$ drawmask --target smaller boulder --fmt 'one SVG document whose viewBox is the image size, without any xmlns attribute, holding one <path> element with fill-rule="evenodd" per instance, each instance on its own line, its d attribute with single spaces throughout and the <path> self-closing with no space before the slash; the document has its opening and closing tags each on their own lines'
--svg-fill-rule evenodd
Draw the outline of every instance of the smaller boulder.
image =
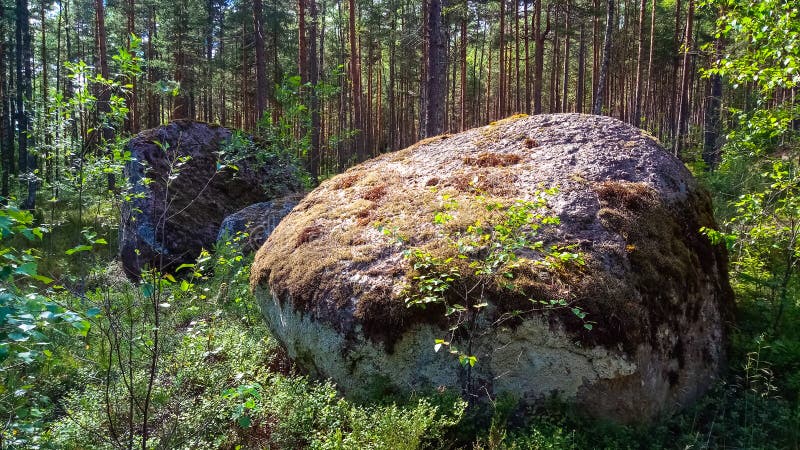
<svg viewBox="0 0 800 450">
<path fill-rule="evenodd" d="M 257 251 L 284 217 L 289 214 L 302 198 L 299 193 L 270 201 L 257 203 L 246 207 L 226 217 L 221 224 L 217 237 L 218 243 L 226 240 L 240 232 L 245 232 L 248 236 L 241 246 L 242 250 L 249 253 Z"/>
<path fill-rule="evenodd" d="M 126 165 L 124 174 L 130 185 L 131 201 L 123 202 L 120 235 L 120 259 L 128 276 L 137 279 L 144 268 L 148 267 L 166 271 L 173 270 L 181 264 L 194 262 L 204 248 L 209 249 L 216 241 L 220 224 L 225 217 L 248 205 L 268 201 L 303 189 L 297 168 L 286 158 L 260 151 L 253 139 L 220 126 L 187 120 L 176 120 L 160 127 L 143 131 L 129 141 L 126 148 L 131 154 L 131 159 Z"/>
</svg>

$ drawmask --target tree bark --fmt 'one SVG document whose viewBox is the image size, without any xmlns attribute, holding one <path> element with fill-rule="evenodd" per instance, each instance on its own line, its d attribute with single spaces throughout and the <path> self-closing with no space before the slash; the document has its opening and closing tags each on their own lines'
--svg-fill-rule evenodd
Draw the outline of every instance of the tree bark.
<svg viewBox="0 0 800 450">
<path fill-rule="evenodd" d="M 646 6 L 646 0 L 640 0 L 639 14 L 638 33 L 637 40 L 638 44 L 636 74 L 635 83 L 634 106 L 632 116 L 632 124 L 637 127 L 639 127 L 641 122 L 641 109 L 642 87 L 643 82 L 642 77 L 644 50 L 644 43 L 643 34 Z"/>
<path fill-rule="evenodd" d="M 28 195 L 21 205 L 23 209 L 33 210 L 35 206 L 35 198 L 37 187 L 37 182 L 35 174 L 36 166 L 35 156 L 28 150 L 28 146 L 32 144 L 32 139 L 29 135 L 31 118 L 29 108 L 32 103 L 32 70 L 31 66 L 32 52 L 30 30 L 30 16 L 27 0 L 16 0 L 16 12 L 17 28 L 16 32 L 17 42 L 17 52 L 16 56 L 17 68 L 17 103 L 19 172 L 27 178 Z"/>
<path fill-rule="evenodd" d="M 319 100 L 317 91 L 317 87 L 319 76 L 317 43 L 318 25 L 318 15 L 317 11 L 316 0 L 307 0 L 308 2 L 310 19 L 308 40 L 309 44 L 308 61 L 308 73 L 310 86 L 311 144 L 309 151 L 309 170 L 314 186 L 318 183 L 320 160 L 320 115 Z"/>
<path fill-rule="evenodd" d="M 444 109 L 446 82 L 446 46 L 442 23 L 442 0 L 429 0 L 427 14 L 428 33 L 429 37 L 428 48 L 428 55 L 426 63 L 427 72 L 426 89 L 427 96 L 426 107 L 426 126 L 425 137 L 435 136 L 443 133 L 445 120 Z"/>
<path fill-rule="evenodd" d="M 581 21 L 579 35 L 579 44 L 578 67 L 576 97 L 576 110 L 579 114 L 584 112 L 585 81 L 585 46 L 584 25 Z"/>
<path fill-rule="evenodd" d="M 267 93 L 266 58 L 263 19 L 263 5 L 261 0 L 253 0 L 252 5 L 253 23 L 256 65 L 256 87 L 255 104 L 256 120 L 259 121 L 263 118 L 267 104 Z M 298 0 L 302 12 L 302 6 L 303 0 Z M 300 29 L 302 34 L 302 27 Z"/>
<path fill-rule="evenodd" d="M 308 82 L 307 66 L 308 60 L 308 50 L 306 16 L 306 0 L 298 0 L 298 66 L 301 84 L 304 84 Z"/>
<path fill-rule="evenodd" d="M 146 75 L 148 83 L 151 85 L 155 84 L 158 77 L 155 67 L 155 63 L 156 57 L 155 53 L 156 25 L 155 6 L 151 5 L 148 15 L 147 26 L 148 40 L 146 50 L 146 58 L 148 63 L 146 66 Z M 154 128 L 160 124 L 159 112 L 160 100 L 156 94 L 151 92 L 147 97 L 147 114 L 145 122 L 148 128 Z"/>
<path fill-rule="evenodd" d="M 523 110 L 526 114 L 530 113 L 531 101 L 531 82 L 530 59 L 530 29 L 528 9 L 528 0 L 524 0 L 523 3 L 524 7 L 523 11 L 524 29 L 524 49 L 525 67 L 524 71 L 525 85 L 525 105 Z"/>
<path fill-rule="evenodd" d="M 605 90 L 605 81 L 607 76 L 611 51 L 614 16 L 614 0 L 607 0 L 607 11 L 606 26 L 603 50 L 603 56 L 599 74 L 596 92 L 594 97 L 593 114 L 600 115 L 602 112 Z"/>
<path fill-rule="evenodd" d="M 13 170 L 13 144 L 11 119 L 11 115 L 9 105 L 9 92 L 10 84 L 6 72 L 6 59 L 7 51 L 6 44 L 11 41 L 6 36 L 5 20 L 1 19 L 5 16 L 4 2 L 0 2 L 0 112 L 2 115 L 0 118 L 0 155 L 2 167 L 2 173 L 0 176 L 0 204 L 6 205 L 9 194 L 9 184 L 10 174 Z"/>
<path fill-rule="evenodd" d="M 519 8 L 518 1 L 514 0 L 514 31 L 515 35 L 514 52 L 515 83 L 514 89 L 515 95 L 515 113 L 521 113 L 521 107 L 520 72 L 520 49 L 519 26 Z"/>
<path fill-rule="evenodd" d="M 655 29 L 656 7 L 656 0 L 651 0 L 651 18 L 650 25 L 649 48 L 648 52 L 647 75 L 645 87 L 643 95 L 644 95 L 643 104 L 646 105 L 654 101 L 653 88 L 653 76 L 652 69 L 654 49 Z M 655 115 L 655 109 L 651 108 L 651 114 Z M 650 117 L 651 122 L 655 122 L 655 117 Z"/>
<path fill-rule="evenodd" d="M 354 153 L 360 162 L 365 159 L 363 120 L 362 119 L 362 103 L 361 99 L 362 95 L 361 80 L 360 57 L 357 45 L 358 41 L 356 29 L 356 13 L 355 0 L 349 0 L 349 31 L 350 65 L 351 89 L 353 118 L 352 128 L 356 134 L 354 138 Z"/>
<path fill-rule="evenodd" d="M 176 0 L 175 6 L 176 24 L 176 28 L 174 34 L 174 40 L 175 80 L 180 86 L 178 94 L 175 98 L 172 114 L 172 119 L 192 119 L 192 111 L 191 98 L 192 82 L 186 50 L 187 45 L 188 23 L 188 6 L 186 0 Z"/>
<path fill-rule="evenodd" d="M 126 105 L 129 110 L 125 123 L 125 129 L 130 133 L 138 131 L 140 126 L 140 120 L 138 106 L 138 85 L 136 77 L 129 77 L 128 82 L 131 86 L 130 93 L 126 95 Z M 126 0 L 126 32 L 127 30 L 126 42 L 128 51 L 132 51 L 131 46 L 131 35 L 135 34 L 135 15 L 136 7 L 135 0 Z"/>
<path fill-rule="evenodd" d="M 694 0 L 689 0 L 687 16 L 686 33 L 684 39 L 684 47 L 682 69 L 682 76 L 678 106 L 677 120 L 674 152 L 675 156 L 681 156 L 687 131 L 687 126 L 690 98 L 690 83 L 691 77 L 690 56 L 693 52 L 693 30 L 695 3 Z"/>
<path fill-rule="evenodd" d="M 499 12 L 499 59 L 498 82 L 497 113 L 498 117 L 504 117 L 506 113 L 506 71 L 505 38 L 505 18 L 506 12 L 505 8 L 506 4 L 506 0 L 499 0 L 500 11 Z"/>
<path fill-rule="evenodd" d="M 570 15 L 571 9 L 568 1 L 566 6 L 565 23 L 564 48 L 564 60 L 563 64 L 564 68 L 563 74 L 562 93 L 562 103 L 561 112 L 569 112 L 568 87 L 570 63 Z"/>
<path fill-rule="evenodd" d="M 534 106 L 533 110 L 534 114 L 542 114 L 543 65 L 544 53 L 544 44 L 546 37 L 550 30 L 550 22 L 548 13 L 547 20 L 546 29 L 542 30 L 541 18 L 542 10 L 542 0 L 536 0 L 536 4 L 534 16 L 535 27 L 534 34 L 535 47 L 534 56 Z"/>
</svg>

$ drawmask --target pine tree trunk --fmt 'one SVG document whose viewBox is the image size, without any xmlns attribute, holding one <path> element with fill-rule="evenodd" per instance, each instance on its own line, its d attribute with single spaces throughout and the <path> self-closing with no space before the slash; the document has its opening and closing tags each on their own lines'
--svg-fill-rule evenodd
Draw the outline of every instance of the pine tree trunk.
<svg viewBox="0 0 800 450">
<path fill-rule="evenodd" d="M 13 170 L 13 138 L 11 138 L 12 130 L 10 121 L 11 117 L 9 105 L 9 78 L 6 73 L 6 67 L 7 43 L 11 41 L 6 35 L 5 20 L 0 19 L 0 129 L 0 161 L 2 172 L 0 175 L 0 205 L 6 205 L 9 194 L 9 184 L 10 174 Z M 5 18 L 5 10 L 4 3 L 0 1 L 0 18 Z"/>
<path fill-rule="evenodd" d="M 460 46 L 460 125 L 459 129 L 462 131 L 466 129 L 466 102 L 467 62 L 467 46 L 468 42 L 467 35 L 467 16 L 468 12 L 467 7 L 467 3 L 465 0 L 463 15 L 461 19 L 460 38 L 461 41 Z"/>
<path fill-rule="evenodd" d="M 578 69 L 576 95 L 576 111 L 579 113 L 584 113 L 585 81 L 585 46 L 584 25 L 581 21 L 579 35 Z"/>
<path fill-rule="evenodd" d="M 674 139 L 677 135 L 676 130 L 676 126 L 677 122 L 676 117 L 677 105 L 679 94 L 679 82 L 678 78 L 680 58 L 680 39 L 681 7 L 682 3 L 681 0 L 676 0 L 675 13 L 675 25 L 673 39 L 674 46 L 673 63 L 672 79 L 669 112 L 669 118 L 670 130 Z"/>
<path fill-rule="evenodd" d="M 653 77 L 652 69 L 654 48 L 655 32 L 656 4 L 656 0 L 651 0 L 651 13 L 650 30 L 648 55 L 647 72 L 647 77 L 643 95 L 644 95 L 643 103 L 645 106 L 649 106 L 650 114 L 654 117 L 649 117 L 649 123 L 655 123 L 655 109 L 654 105 L 655 99 Z"/>
<path fill-rule="evenodd" d="M 606 85 L 606 80 L 608 72 L 611 48 L 612 42 L 611 42 L 613 30 L 614 12 L 614 0 L 607 0 L 607 12 L 605 36 L 604 41 L 602 61 L 598 78 L 598 82 L 596 92 L 594 97 L 593 114 L 598 115 L 602 113 L 603 104 Z"/>
<path fill-rule="evenodd" d="M 641 122 L 641 110 L 642 88 L 643 81 L 642 78 L 644 51 L 644 43 L 643 34 L 646 6 L 646 0 L 640 0 L 638 32 L 637 40 L 638 44 L 636 74 L 635 83 L 634 106 L 632 116 L 632 124 L 637 127 L 639 127 Z"/>
<path fill-rule="evenodd" d="M 428 137 L 442 134 L 444 130 L 444 107 L 446 83 L 446 45 L 442 27 L 442 0 L 428 0 L 427 20 L 429 40 L 428 45 L 426 95 L 427 93 L 426 108 L 426 123 L 425 136 Z"/>
<path fill-rule="evenodd" d="M 498 86 L 497 109 L 497 117 L 505 117 L 506 101 L 506 66 L 505 43 L 505 18 L 506 12 L 505 8 L 506 4 L 506 0 L 499 0 L 499 56 Z"/>
<path fill-rule="evenodd" d="M 192 119 L 192 113 L 191 97 L 192 83 L 186 49 L 187 45 L 188 23 L 188 6 L 186 0 L 179 0 L 175 2 L 176 28 L 174 35 L 175 81 L 180 84 L 180 89 L 178 94 L 175 98 L 172 114 L 172 119 Z"/>
<path fill-rule="evenodd" d="M 535 25 L 534 38 L 535 42 L 534 61 L 534 108 L 533 110 L 534 114 L 542 114 L 543 71 L 544 49 L 544 45 L 546 37 L 550 29 L 550 22 L 548 13 L 546 29 L 542 30 L 541 18 L 542 10 L 542 0 L 536 0 L 536 4 L 534 16 Z"/>
<path fill-rule="evenodd" d="M 319 76 L 317 42 L 318 18 L 316 0 L 307 0 L 308 2 L 310 19 L 308 39 L 309 45 L 308 74 L 311 87 L 310 92 L 311 134 L 311 145 L 309 151 L 309 172 L 314 186 L 318 183 L 320 160 L 320 115 L 319 100 L 317 91 L 317 87 Z"/>
<path fill-rule="evenodd" d="M 690 106 L 690 83 L 691 77 L 690 56 L 693 52 L 693 30 L 695 3 L 694 0 L 689 0 L 687 16 L 683 61 L 682 66 L 682 76 L 680 92 L 678 102 L 678 109 L 674 152 L 675 156 L 681 156 L 687 132 L 687 124 Z"/>
<path fill-rule="evenodd" d="M 530 29 L 528 9 L 528 0 L 523 0 L 524 10 L 523 18 L 524 22 L 524 47 L 525 67 L 524 71 L 525 85 L 525 105 L 523 110 L 526 114 L 530 114 L 531 100 L 531 82 L 530 59 Z"/>
<path fill-rule="evenodd" d="M 266 64 L 265 45 L 263 21 L 263 6 L 261 0 L 253 0 L 252 5 L 253 23 L 255 50 L 256 89 L 255 104 L 256 120 L 261 120 L 266 109 L 267 103 L 267 88 Z M 302 7 L 303 0 L 299 0 L 300 7 L 302 11 Z M 301 29 L 301 33 L 305 30 Z"/>
<path fill-rule="evenodd" d="M 568 90 L 569 72 L 570 66 L 569 62 L 570 54 L 570 13 L 571 11 L 570 4 L 568 1 L 566 8 L 565 25 L 564 48 L 564 60 L 563 64 L 564 68 L 563 74 L 562 93 L 562 103 L 561 112 L 569 112 Z"/>
<path fill-rule="evenodd" d="M 364 135 L 362 115 L 362 107 L 361 96 L 362 98 L 360 59 L 357 45 L 358 41 L 356 30 L 356 9 L 354 0 L 349 0 L 349 32 L 350 54 L 350 68 L 353 121 L 352 127 L 353 131 L 357 133 L 354 139 L 354 153 L 360 162 L 365 159 L 364 146 Z"/>
<path fill-rule="evenodd" d="M 301 84 L 304 84 L 308 82 L 307 66 L 308 56 L 307 28 L 306 23 L 306 0 L 298 0 L 298 68 Z"/>
<path fill-rule="evenodd" d="M 514 14 L 515 46 L 514 56 L 515 78 L 515 113 L 521 112 L 521 102 L 520 79 L 520 49 L 519 26 L 519 8 L 518 1 L 514 0 Z"/>
<path fill-rule="evenodd" d="M 30 134 L 30 125 L 31 121 L 30 110 L 32 103 L 32 73 L 31 64 L 32 54 L 30 30 L 30 15 L 27 0 L 16 0 L 16 18 L 17 24 L 16 33 L 17 43 L 16 62 L 17 77 L 16 75 L 17 87 L 18 146 L 19 172 L 27 177 L 28 195 L 22 204 L 22 208 L 31 210 L 35 209 L 35 197 L 37 184 L 34 174 L 36 167 L 36 160 L 33 154 L 29 151 L 28 146 L 33 144 Z"/>
<path fill-rule="evenodd" d="M 127 80 L 131 87 L 130 92 L 126 96 L 126 105 L 129 111 L 126 118 L 125 125 L 125 129 L 130 133 L 138 131 L 140 126 L 140 120 L 138 106 L 138 85 L 136 77 L 131 77 Z M 128 50 L 131 51 L 131 35 L 135 35 L 135 15 L 136 7 L 135 0 L 126 0 L 126 32 L 127 30 L 126 42 Z"/>
<path fill-rule="evenodd" d="M 151 85 L 155 84 L 158 76 L 155 67 L 155 48 L 154 43 L 156 36 L 156 24 L 155 7 L 151 5 L 147 22 L 148 28 L 148 41 L 146 51 L 146 59 L 148 63 L 146 66 L 146 75 L 148 83 Z M 160 98 L 152 91 L 148 96 L 146 127 L 151 128 L 155 127 L 160 124 L 159 111 Z"/>
</svg>

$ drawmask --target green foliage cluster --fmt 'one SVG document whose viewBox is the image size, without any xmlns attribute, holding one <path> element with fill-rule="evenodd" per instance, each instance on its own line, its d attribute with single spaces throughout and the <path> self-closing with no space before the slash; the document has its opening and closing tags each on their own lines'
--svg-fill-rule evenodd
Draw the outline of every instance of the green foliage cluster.
<svg viewBox="0 0 800 450">
<path fill-rule="evenodd" d="M 34 225 L 33 214 L 7 205 L 0 210 L 0 372 L 4 380 L 0 388 L 0 409 L 4 426 L 0 431 L 0 441 L 15 445 L 29 444 L 25 436 L 35 436 L 44 427 L 47 410 L 52 407 L 52 395 L 42 386 L 47 383 L 38 377 L 63 364 L 61 356 L 89 334 L 90 319 L 99 313 L 98 308 L 86 308 L 59 301 L 58 294 L 65 288 L 39 272 L 40 251 L 29 244 L 40 241 L 48 230 Z M 66 251 L 68 255 L 81 251 L 88 246 L 79 246 Z"/>
<path fill-rule="evenodd" d="M 91 448 L 299 448 L 414 448 L 438 442 L 460 418 L 461 400 L 448 397 L 415 398 L 362 406 L 342 399 L 331 384 L 313 382 L 296 372 L 258 317 L 246 284 L 251 260 L 240 255 L 238 240 L 247 238 L 241 234 L 218 246 L 213 254 L 203 254 L 196 264 L 181 268 L 181 279 L 168 274 L 152 275 L 137 286 L 125 281 L 106 280 L 113 288 L 88 291 L 83 302 L 98 305 L 103 311 L 90 319 L 92 325 L 85 338 L 85 346 L 70 356 L 85 362 L 68 374 L 78 383 L 58 400 L 59 409 L 49 409 L 49 426 L 37 432 L 36 443 L 44 448 L 78 449 Z M 153 348 L 153 312 L 148 312 L 153 297 L 158 299 L 160 348 L 155 382 L 149 383 Z M 142 403 L 152 388 L 148 439 L 144 443 Z M 126 332 L 121 336 L 134 342 L 114 342 L 112 330 L 115 326 Z"/>
<path fill-rule="evenodd" d="M 545 247 L 544 241 L 538 239 L 541 228 L 559 224 L 558 217 L 547 214 L 547 199 L 558 192 L 553 188 L 532 194 L 532 200 L 518 200 L 509 204 L 478 195 L 472 200 L 484 209 L 485 217 L 478 218 L 463 230 L 450 230 L 445 227 L 453 219 L 459 208 L 459 202 L 448 194 L 442 194 L 442 210 L 435 213 L 432 221 L 439 229 L 439 238 L 445 242 L 444 249 L 413 248 L 403 251 L 413 270 L 410 284 L 405 289 L 407 307 L 444 306 L 444 314 L 448 321 L 450 336 L 445 339 L 435 339 L 434 348 L 437 352 L 444 348 L 457 357 L 463 367 L 473 367 L 479 360 L 471 351 L 475 339 L 499 327 L 506 321 L 539 311 L 570 307 L 573 313 L 583 320 L 587 316 L 579 306 L 571 305 L 564 299 L 541 299 L 529 298 L 529 308 L 511 310 L 489 320 L 491 326 L 485 326 L 487 312 L 496 309 L 497 296 L 504 292 L 526 295 L 515 282 L 518 269 L 523 265 L 543 268 L 543 270 L 558 269 L 567 264 L 584 265 L 582 255 L 571 248 L 556 246 Z M 586 322 L 585 327 L 591 331 L 592 323 Z M 527 252 L 527 256 L 521 257 L 522 252 Z"/>
</svg>

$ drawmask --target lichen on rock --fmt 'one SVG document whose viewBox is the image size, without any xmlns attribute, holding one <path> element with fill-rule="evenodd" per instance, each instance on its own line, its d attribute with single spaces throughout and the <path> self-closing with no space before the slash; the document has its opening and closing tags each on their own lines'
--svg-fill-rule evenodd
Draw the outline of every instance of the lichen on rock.
<svg viewBox="0 0 800 450">
<path fill-rule="evenodd" d="M 532 199 L 540 190 L 557 187 L 559 192 L 548 199 L 549 211 L 561 221 L 541 233 L 546 245 L 570 246 L 583 255 L 584 266 L 554 269 L 530 262 L 516 269 L 513 291 L 498 289 L 488 294 L 491 314 L 503 314 L 525 300 L 565 300 L 584 311 L 593 324 L 591 331 L 569 308 L 544 310 L 488 328 L 473 345 L 478 361 L 471 373 L 484 393 L 494 396 L 506 392 L 531 405 L 555 394 L 595 415 L 626 422 L 645 421 L 687 405 L 709 387 L 725 362 L 724 336 L 732 305 L 725 248 L 713 245 L 698 231 L 702 227 L 714 228 L 710 199 L 683 165 L 647 134 L 612 118 L 572 114 L 515 117 L 462 133 L 428 139 L 409 148 L 372 159 L 329 180 L 308 195 L 276 229 L 257 254 L 250 279 L 268 325 L 298 364 L 315 374 L 332 378 L 346 395 L 366 395 L 373 379 L 386 380 L 393 388 L 403 392 L 440 388 L 462 389 L 467 371 L 455 359 L 433 351 L 433 342 L 447 331 L 440 308 L 407 308 L 405 296 L 414 271 L 404 253 L 417 247 L 447 257 L 442 230 L 433 220 L 446 198 L 458 203 L 444 233 L 457 233 L 479 220 L 490 220 L 480 202 L 489 201 L 505 204 Z"/>
</svg>

